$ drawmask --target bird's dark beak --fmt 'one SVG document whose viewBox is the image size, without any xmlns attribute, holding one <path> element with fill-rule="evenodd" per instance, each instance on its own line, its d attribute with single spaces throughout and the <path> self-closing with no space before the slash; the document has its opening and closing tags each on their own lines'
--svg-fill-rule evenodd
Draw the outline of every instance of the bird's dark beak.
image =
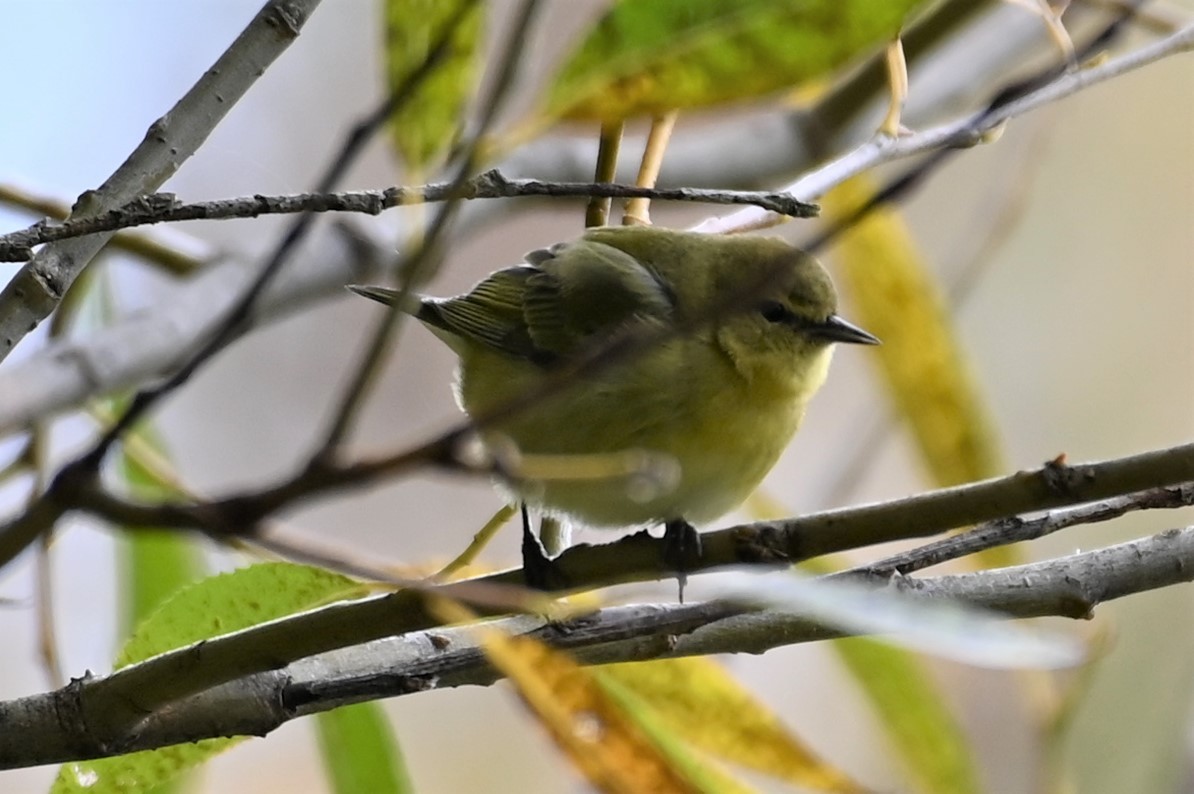
<svg viewBox="0 0 1194 794">
<path fill-rule="evenodd" d="M 830 316 L 826 321 L 813 329 L 815 334 L 823 339 L 834 342 L 873 345 L 880 344 L 880 340 L 866 331 L 835 314 Z"/>
</svg>

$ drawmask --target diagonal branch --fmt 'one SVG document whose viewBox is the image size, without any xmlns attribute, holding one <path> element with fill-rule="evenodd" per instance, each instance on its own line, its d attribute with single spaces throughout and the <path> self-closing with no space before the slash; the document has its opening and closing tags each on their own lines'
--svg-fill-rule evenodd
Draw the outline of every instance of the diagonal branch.
<svg viewBox="0 0 1194 794">
<path fill-rule="evenodd" d="M 200 147 L 214 128 L 282 52 L 295 40 L 320 0 L 269 0 L 235 41 L 169 112 L 151 125 L 144 140 L 99 188 L 81 195 L 71 214 L 82 218 L 125 205 L 158 188 Z M 0 361 L 53 310 L 76 277 L 110 238 L 109 233 L 49 246 L 37 254 L 0 293 Z"/>
<path fill-rule="evenodd" d="M 997 99 L 993 106 L 975 116 L 941 125 L 917 134 L 897 139 L 878 137 L 846 155 L 801 177 L 783 188 L 783 192 L 807 201 L 814 200 L 848 179 L 887 163 L 920 155 L 978 144 L 991 132 L 1009 120 L 1054 103 L 1094 86 L 1116 78 L 1167 57 L 1194 50 L 1194 23 L 1162 39 L 1100 64 L 1068 72 L 1021 96 L 1004 101 Z M 757 208 L 747 208 L 730 215 L 705 221 L 696 230 L 713 233 L 765 227 L 784 220 Z"/>
</svg>

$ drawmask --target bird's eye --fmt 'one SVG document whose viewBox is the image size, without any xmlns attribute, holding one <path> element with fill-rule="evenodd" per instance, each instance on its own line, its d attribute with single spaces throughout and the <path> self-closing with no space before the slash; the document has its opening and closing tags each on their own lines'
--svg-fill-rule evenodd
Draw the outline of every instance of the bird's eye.
<svg viewBox="0 0 1194 794">
<path fill-rule="evenodd" d="M 790 322 L 793 318 L 793 313 L 786 307 L 780 303 L 776 302 L 766 302 L 760 308 L 760 313 L 765 320 L 775 323 L 785 323 Z"/>
</svg>

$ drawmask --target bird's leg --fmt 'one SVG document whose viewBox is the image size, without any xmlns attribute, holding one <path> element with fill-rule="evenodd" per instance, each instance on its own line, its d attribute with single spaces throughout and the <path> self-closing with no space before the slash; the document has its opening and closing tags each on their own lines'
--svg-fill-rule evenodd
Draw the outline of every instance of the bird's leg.
<svg viewBox="0 0 1194 794">
<path fill-rule="evenodd" d="M 571 537 L 570 526 L 559 519 L 549 516 L 541 516 L 538 536 L 544 552 L 549 556 L 553 558 L 564 551 L 570 544 Z"/>
<path fill-rule="evenodd" d="M 552 561 L 547 555 L 531 528 L 531 524 L 525 502 L 520 507 L 523 528 L 521 545 L 524 579 L 527 587 L 540 590 L 548 590 L 561 583 L 561 575 Z"/>
<path fill-rule="evenodd" d="M 665 523 L 663 556 L 665 562 L 676 571 L 679 587 L 679 599 L 682 604 L 684 590 L 687 580 L 687 571 L 691 563 L 699 562 L 702 554 L 702 546 L 700 535 L 692 525 L 682 518 L 670 519 Z"/>
</svg>

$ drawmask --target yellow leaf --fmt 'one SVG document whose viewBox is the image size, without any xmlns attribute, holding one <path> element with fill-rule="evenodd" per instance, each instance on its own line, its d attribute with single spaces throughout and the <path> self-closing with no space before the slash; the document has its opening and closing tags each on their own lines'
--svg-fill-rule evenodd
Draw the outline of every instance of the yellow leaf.
<svg viewBox="0 0 1194 794">
<path fill-rule="evenodd" d="M 824 761 L 788 731 L 779 719 L 731 676 L 722 665 L 711 659 L 696 657 L 602 666 L 594 671 L 599 681 L 621 687 L 654 712 L 659 721 L 682 739 L 716 757 L 817 791 L 840 792 L 862 792 L 867 790 Z"/>
<path fill-rule="evenodd" d="M 992 422 L 947 313 L 940 288 L 924 262 L 898 212 L 881 207 L 847 231 L 835 247 L 841 285 L 851 300 L 854 320 L 883 340 L 872 359 L 877 362 L 900 417 L 909 425 L 925 465 L 935 484 L 946 486 L 993 477 L 1005 470 Z M 869 198 L 874 190 L 867 179 L 858 176 L 822 197 L 822 215 L 831 221 L 845 217 Z M 980 561 L 987 566 L 1010 565 L 1017 559 L 1008 549 L 997 549 L 983 554 Z"/>
<path fill-rule="evenodd" d="M 917 655 L 892 645 L 864 638 L 834 641 L 833 647 L 877 714 L 880 725 L 891 741 L 919 791 L 925 794 L 963 794 L 980 791 L 978 770 L 968 738 L 945 704 L 940 687 L 935 684 Z M 761 489 L 747 503 L 752 516 L 761 520 L 781 517 L 792 512 Z M 801 564 L 802 569 L 819 573 L 828 573 L 841 568 L 830 560 L 823 558 Z"/>
<path fill-rule="evenodd" d="M 535 713 L 556 743 L 569 757 L 590 783 L 603 792 L 614 794 L 641 792 L 711 792 L 660 750 L 643 729 L 628 717 L 594 680 L 592 674 L 567 656 L 529 638 L 512 637 L 487 629 L 483 636 L 483 647 L 489 659 L 511 682 L 529 708 Z"/>
<path fill-rule="evenodd" d="M 938 688 L 915 655 L 881 642 L 865 638 L 835 640 L 835 648 L 877 712 L 884 730 L 896 746 L 919 791 L 925 794 L 972 794 L 982 790 L 970 745 L 963 731 L 945 706 Z"/>
</svg>

